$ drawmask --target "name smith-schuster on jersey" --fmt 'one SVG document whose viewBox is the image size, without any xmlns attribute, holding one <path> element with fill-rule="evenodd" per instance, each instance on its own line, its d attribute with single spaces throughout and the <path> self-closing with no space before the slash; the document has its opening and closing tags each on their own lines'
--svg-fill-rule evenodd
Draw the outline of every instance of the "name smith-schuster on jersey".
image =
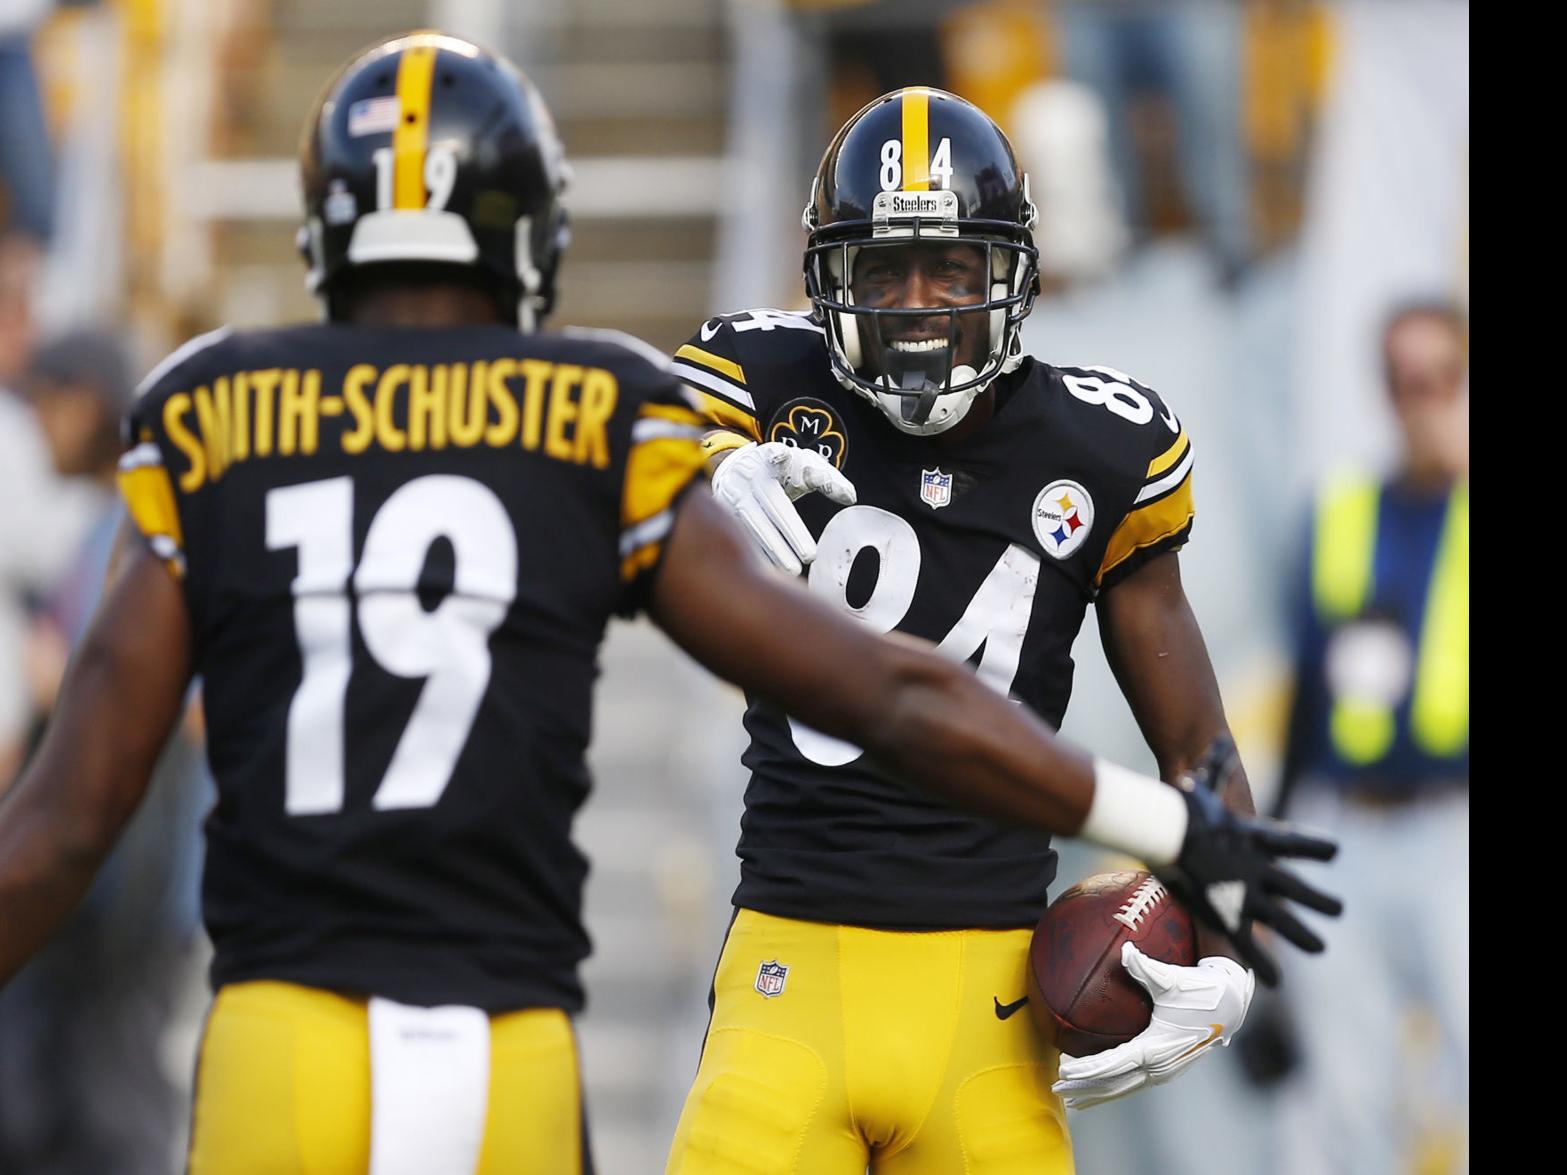
<svg viewBox="0 0 1567 1175">
<path fill-rule="evenodd" d="M 782 442 L 818 450 L 854 483 L 857 503 L 843 508 L 816 493 L 794 503 L 818 545 L 808 587 L 881 631 L 897 630 L 930 640 L 955 659 L 973 662 L 981 678 L 1059 727 L 1072 687 L 1071 649 L 1091 599 L 1152 557 L 1184 546 L 1192 526 L 1191 445 L 1180 422 L 1153 391 L 1114 369 L 1054 367 L 1028 357 L 997 385 L 996 415 L 986 428 L 957 443 L 939 445 L 894 429 L 874 406 L 843 388 L 828 365 L 820 319 L 813 314 L 768 309 L 710 319 L 676 354 L 675 371 L 700 396 L 707 421 L 759 442 Z M 739 849 L 743 867 L 735 905 L 781 916 L 894 929 L 1033 926 L 1057 867 L 1048 837 L 961 812 L 884 775 L 857 747 L 809 729 L 753 697 L 744 718 L 751 740 L 743 761 L 751 771 Z"/>
<path fill-rule="evenodd" d="M 637 610 L 678 497 L 700 468 L 689 394 L 633 340 L 603 332 L 525 336 L 504 325 L 409 331 L 334 324 L 204 336 L 154 372 L 133 412 L 122 480 L 135 522 L 183 579 L 207 710 L 218 799 L 209 821 L 203 907 L 215 948 L 213 986 L 260 977 L 343 991 L 373 991 L 407 1004 L 580 1008 L 576 965 L 589 949 L 578 910 L 585 863 L 567 833 L 589 786 L 584 766 L 597 648 L 610 615 Z"/>
</svg>

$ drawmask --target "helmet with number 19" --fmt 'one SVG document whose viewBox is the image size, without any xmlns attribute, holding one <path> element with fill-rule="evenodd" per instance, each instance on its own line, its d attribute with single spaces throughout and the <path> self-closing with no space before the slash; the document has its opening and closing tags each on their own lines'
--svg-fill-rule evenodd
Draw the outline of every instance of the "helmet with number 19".
<svg viewBox="0 0 1567 1175">
<path fill-rule="evenodd" d="M 309 267 L 307 285 L 321 300 L 328 320 L 342 317 L 340 290 L 348 273 L 387 263 L 431 263 L 477 269 L 480 279 L 524 330 L 535 330 L 554 305 L 556 270 L 570 233 L 560 198 L 570 174 L 551 115 L 532 83 L 509 62 L 465 40 L 428 30 L 391 37 L 355 56 L 327 86 L 305 126 L 300 152 L 305 215 L 298 242 Z"/>
<path fill-rule="evenodd" d="M 1037 252 L 1030 232 L 1037 216 L 1027 182 L 1005 133 L 983 111 L 956 95 L 932 88 L 908 87 L 883 96 L 860 110 L 833 139 L 822 160 L 802 220 L 809 234 L 804 264 L 807 292 L 823 321 L 834 374 L 845 388 L 875 403 L 897 429 L 917 436 L 942 432 L 956 425 L 993 380 L 1023 361 L 1018 331 L 1038 292 Z"/>
</svg>

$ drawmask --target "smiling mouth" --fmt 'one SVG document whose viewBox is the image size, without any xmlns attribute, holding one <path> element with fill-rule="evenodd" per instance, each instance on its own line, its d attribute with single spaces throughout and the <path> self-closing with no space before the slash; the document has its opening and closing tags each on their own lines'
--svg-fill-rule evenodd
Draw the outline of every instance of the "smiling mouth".
<svg viewBox="0 0 1567 1175">
<path fill-rule="evenodd" d="M 887 344 L 892 350 L 908 353 L 928 352 L 945 349 L 950 345 L 947 338 L 941 337 L 923 340 L 907 339 L 892 340 Z"/>
</svg>

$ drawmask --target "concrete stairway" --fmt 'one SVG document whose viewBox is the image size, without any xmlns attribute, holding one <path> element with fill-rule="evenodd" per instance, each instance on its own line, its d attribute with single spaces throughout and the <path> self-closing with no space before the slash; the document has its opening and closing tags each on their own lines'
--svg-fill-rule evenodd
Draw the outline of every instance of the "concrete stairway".
<svg viewBox="0 0 1567 1175">
<path fill-rule="evenodd" d="M 566 200 L 573 213 L 573 235 L 554 323 L 615 327 L 667 348 L 677 346 L 709 312 L 709 277 L 716 235 L 712 209 L 719 194 L 704 178 L 721 173 L 728 80 L 722 0 L 666 0 L 651 6 L 628 0 L 595 0 L 562 6 L 559 22 L 506 31 L 501 45 L 520 61 L 548 100 L 578 177 Z M 224 137 L 228 156 L 284 161 L 296 157 L 302 123 L 332 70 L 357 49 L 390 32 L 427 26 L 430 6 L 417 0 L 278 0 L 272 12 L 268 52 L 256 56 L 252 77 L 241 79 L 242 113 L 253 119 Z M 277 168 L 274 216 L 219 219 L 214 252 L 219 288 L 213 305 L 238 325 L 314 316 L 287 225 L 297 199 L 284 168 Z M 655 190 L 670 167 L 685 168 L 673 189 Z"/>
</svg>

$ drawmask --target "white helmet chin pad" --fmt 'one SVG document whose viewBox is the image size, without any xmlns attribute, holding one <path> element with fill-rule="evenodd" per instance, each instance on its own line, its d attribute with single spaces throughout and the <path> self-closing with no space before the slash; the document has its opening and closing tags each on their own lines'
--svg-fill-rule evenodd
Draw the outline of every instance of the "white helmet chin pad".
<svg viewBox="0 0 1567 1175">
<path fill-rule="evenodd" d="M 989 384 L 976 384 L 958 391 L 937 394 L 928 416 L 923 423 L 916 424 L 906 420 L 904 414 L 909 401 L 907 394 L 891 391 L 872 394 L 855 385 L 845 382 L 844 386 L 873 402 L 896 429 L 909 435 L 920 436 L 934 435 L 948 430 L 957 425 L 966 415 L 973 403 Z M 952 370 L 951 383 L 961 384 L 974 380 L 978 373 L 971 366 L 959 365 Z"/>
</svg>

